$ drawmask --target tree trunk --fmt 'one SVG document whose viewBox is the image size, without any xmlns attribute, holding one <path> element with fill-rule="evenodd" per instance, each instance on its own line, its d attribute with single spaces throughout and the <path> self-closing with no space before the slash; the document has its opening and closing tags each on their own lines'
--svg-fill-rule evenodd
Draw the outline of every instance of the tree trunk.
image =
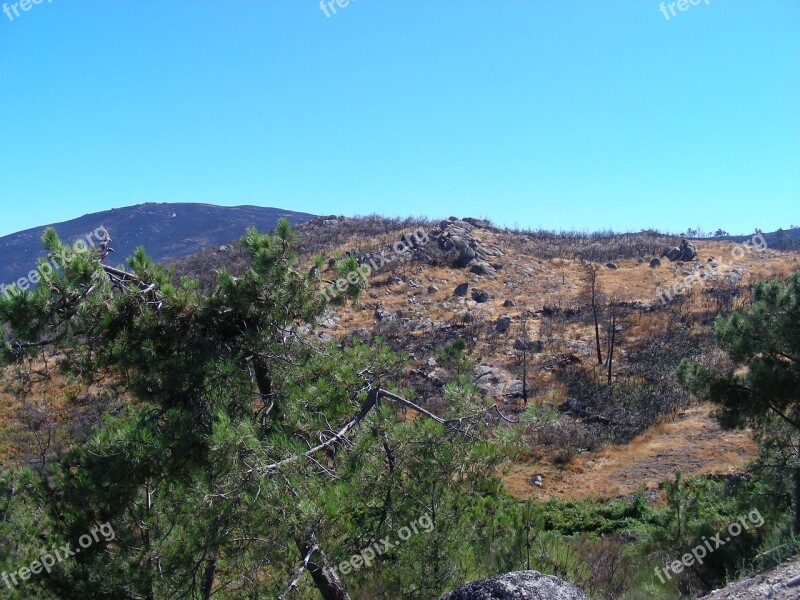
<svg viewBox="0 0 800 600">
<path fill-rule="evenodd" d="M 212 552 L 213 556 L 208 560 L 204 572 L 202 586 L 202 596 L 204 600 L 210 600 L 217 566 L 217 549 L 213 547 Z"/>
<path fill-rule="evenodd" d="M 308 569 L 317 588 L 322 596 L 323 600 L 352 600 L 339 579 L 334 569 L 328 562 L 320 548 L 313 555 L 311 560 L 308 563 Z M 315 536 L 312 534 L 305 540 L 298 540 L 296 543 L 301 555 L 306 557 L 316 544 Z"/>
<path fill-rule="evenodd" d="M 596 272 L 592 271 L 590 272 L 591 282 L 591 304 L 594 322 L 596 342 L 596 349 L 598 362 L 598 366 L 603 364 L 599 331 L 599 326 L 597 310 L 596 285 Z"/>
<path fill-rule="evenodd" d="M 607 384 L 611 386 L 612 378 L 612 368 L 613 356 L 615 340 L 615 331 L 616 327 L 615 322 L 615 315 L 613 307 L 612 309 L 611 333 L 608 360 Z"/>
</svg>

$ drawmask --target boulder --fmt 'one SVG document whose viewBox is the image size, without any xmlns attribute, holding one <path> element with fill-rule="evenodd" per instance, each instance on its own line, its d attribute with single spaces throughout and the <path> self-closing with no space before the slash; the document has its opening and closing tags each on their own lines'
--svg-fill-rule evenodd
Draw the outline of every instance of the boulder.
<svg viewBox="0 0 800 600">
<path fill-rule="evenodd" d="M 472 294 L 472 298 L 475 302 L 480 303 L 485 303 L 489 301 L 491 297 L 487 292 L 483 291 L 473 290 Z"/>
<path fill-rule="evenodd" d="M 454 292 L 454 295 L 458 297 L 465 297 L 467 293 L 469 287 L 469 283 L 463 283 L 458 285 Z"/>
<path fill-rule="evenodd" d="M 661 265 L 661 261 L 657 258 L 653 258 L 650 262 L 649 265 L 651 268 L 655 268 L 660 266 Z"/>
<path fill-rule="evenodd" d="M 544 344 L 541 340 L 533 340 L 525 341 L 517 339 L 514 344 L 514 349 L 518 351 L 536 352 L 540 352 L 543 350 Z"/>
<path fill-rule="evenodd" d="M 504 307 L 508 308 L 511 307 L 515 307 L 515 304 L 513 300 L 509 299 L 508 299 L 504 301 L 503 306 Z"/>
<path fill-rule="evenodd" d="M 500 333 L 505 333 L 510 328 L 511 322 L 511 317 L 500 317 L 496 322 L 495 326 L 495 330 Z"/>
<path fill-rule="evenodd" d="M 467 245 L 461 245 L 459 253 L 458 266 L 463 267 L 467 266 L 476 256 L 476 253 L 474 249 Z"/>
<path fill-rule="evenodd" d="M 607 262 L 609 263 L 606 263 L 607 268 L 614 270 L 617 270 L 618 268 L 618 267 L 615 263 L 611 262 Z"/>
<path fill-rule="evenodd" d="M 536 571 L 519 571 L 476 581 L 468 584 L 442 597 L 441 600 L 589 600 L 586 595 L 573 585 L 551 575 L 545 575 Z"/>
<path fill-rule="evenodd" d="M 671 249 L 666 253 L 664 257 L 667 258 L 670 262 L 674 262 L 678 260 L 681 255 L 681 250 L 676 247 Z"/>
<path fill-rule="evenodd" d="M 479 275 L 496 276 L 496 270 L 488 263 L 484 261 L 480 261 L 475 263 L 471 266 L 470 271 L 475 274 Z"/>
<path fill-rule="evenodd" d="M 673 248 L 666 252 L 665 257 L 672 262 L 679 261 L 688 262 L 697 258 L 697 250 L 695 245 L 689 244 L 685 239 L 680 242 L 678 247 Z"/>
<path fill-rule="evenodd" d="M 697 251 L 695 246 L 687 243 L 683 247 L 681 251 L 681 260 L 688 262 L 694 260 L 697 256 Z"/>
</svg>

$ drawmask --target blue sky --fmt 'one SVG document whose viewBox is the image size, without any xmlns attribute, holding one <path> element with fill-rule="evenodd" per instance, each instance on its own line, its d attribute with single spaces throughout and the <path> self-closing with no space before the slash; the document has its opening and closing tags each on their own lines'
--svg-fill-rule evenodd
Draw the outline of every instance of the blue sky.
<svg viewBox="0 0 800 600">
<path fill-rule="evenodd" d="M 228 205 L 253 204 L 317 213 L 488 217 L 500 224 L 528 227 L 632 230 L 650 227 L 676 232 L 695 226 L 741 233 L 800 223 L 800 1 L 709 0 L 665 19 L 656 0 L 573 1 L 357 0 L 326 18 L 317 0 L 166 0 L 46 0 L 12 19 L 0 12 L 0 235 L 105 209 L 146 202 L 205 202 Z"/>
</svg>

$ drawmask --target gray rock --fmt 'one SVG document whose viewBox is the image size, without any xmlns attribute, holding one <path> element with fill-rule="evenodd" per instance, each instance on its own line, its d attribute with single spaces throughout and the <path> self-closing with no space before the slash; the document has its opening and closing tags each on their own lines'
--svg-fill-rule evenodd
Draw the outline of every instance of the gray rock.
<svg viewBox="0 0 800 600">
<path fill-rule="evenodd" d="M 653 258 L 650 262 L 649 265 L 651 268 L 655 268 L 660 266 L 661 265 L 661 261 L 657 258 Z"/>
<path fill-rule="evenodd" d="M 681 252 L 679 248 L 676 247 L 671 249 L 665 254 L 665 258 L 672 262 L 676 261 L 681 257 Z"/>
<path fill-rule="evenodd" d="M 523 381 L 516 379 L 509 381 L 505 387 L 504 392 L 504 396 L 512 398 L 523 398 Z"/>
<path fill-rule="evenodd" d="M 513 300 L 509 299 L 508 299 L 503 303 L 503 307 L 509 308 L 510 307 L 515 307 L 515 304 Z"/>
<path fill-rule="evenodd" d="M 465 266 L 476 257 L 476 253 L 474 249 L 467 245 L 465 246 L 461 246 L 459 256 L 459 262 L 460 266 Z"/>
<path fill-rule="evenodd" d="M 697 258 L 697 253 L 696 246 L 689 244 L 685 239 L 680 242 L 679 246 L 671 249 L 665 254 L 665 257 L 672 262 L 679 261 L 688 262 Z"/>
<path fill-rule="evenodd" d="M 495 276 L 496 272 L 494 268 L 488 263 L 483 261 L 480 261 L 473 264 L 470 269 L 471 272 L 478 275 L 482 275 Z"/>
<path fill-rule="evenodd" d="M 439 291 L 439 289 L 438 287 L 434 285 L 430 285 L 427 289 L 427 291 L 430 295 Z"/>
<path fill-rule="evenodd" d="M 536 571 L 518 571 L 473 582 L 443 596 L 441 600 L 589 600 L 586 595 L 573 585 L 553 576 L 542 574 Z"/>
<path fill-rule="evenodd" d="M 615 263 L 611 262 L 607 262 L 609 263 L 606 263 L 607 268 L 614 270 L 617 270 L 618 268 L 618 267 Z"/>
<path fill-rule="evenodd" d="M 487 292 L 483 291 L 473 290 L 472 294 L 472 298 L 475 302 L 480 303 L 485 303 L 489 301 L 491 297 Z"/>
<path fill-rule="evenodd" d="M 511 317 L 500 317 L 496 322 L 495 326 L 495 330 L 500 333 L 505 333 L 510 328 L 511 322 Z"/>
<path fill-rule="evenodd" d="M 454 292 L 454 295 L 458 297 L 465 297 L 467 293 L 469 287 L 469 283 L 463 283 L 458 285 Z"/>
<path fill-rule="evenodd" d="M 697 256 L 697 251 L 695 246 L 691 244 L 685 243 L 684 244 L 684 240 L 681 247 L 681 259 L 686 262 L 694 260 Z"/>
<path fill-rule="evenodd" d="M 376 320 L 383 322 L 386 321 L 393 321 L 398 315 L 381 307 L 377 307 L 374 314 Z"/>
<path fill-rule="evenodd" d="M 530 340 L 526 342 L 522 340 L 517 339 L 514 345 L 514 349 L 518 351 L 536 352 L 540 352 L 543 350 L 544 344 L 541 340 Z"/>
</svg>

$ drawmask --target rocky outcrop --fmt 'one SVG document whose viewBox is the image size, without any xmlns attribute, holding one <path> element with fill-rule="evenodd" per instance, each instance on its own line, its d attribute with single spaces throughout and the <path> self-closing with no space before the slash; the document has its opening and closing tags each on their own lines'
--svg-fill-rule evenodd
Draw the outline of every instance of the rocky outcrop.
<svg viewBox="0 0 800 600">
<path fill-rule="evenodd" d="M 440 249 L 452 257 L 453 265 L 458 268 L 469 268 L 474 274 L 492 276 L 496 275 L 496 269 L 491 263 L 492 257 L 499 257 L 503 255 L 502 251 L 485 245 L 472 234 L 477 227 L 493 231 L 497 229 L 486 222 L 476 219 L 468 219 L 462 220 L 452 217 L 450 219 L 441 221 L 437 230 L 431 233 L 431 237 L 435 238 Z"/>
<path fill-rule="evenodd" d="M 769 598 L 773 600 L 795 600 L 800 597 L 800 558 L 796 557 L 788 560 L 772 570 L 759 573 L 732 584 L 725 588 L 713 592 L 709 595 L 704 597 L 703 600 L 756 600 L 764 598 Z"/>
<path fill-rule="evenodd" d="M 693 244 L 689 244 L 685 239 L 680 242 L 679 246 L 671 249 L 665 252 L 664 257 L 673 262 L 679 261 L 688 262 L 697 258 L 697 249 Z"/>
<path fill-rule="evenodd" d="M 442 597 L 441 600 L 589 600 L 586 595 L 573 585 L 553 576 L 542 574 L 536 571 L 521 571 L 497 576 L 470 583 Z"/>
</svg>

